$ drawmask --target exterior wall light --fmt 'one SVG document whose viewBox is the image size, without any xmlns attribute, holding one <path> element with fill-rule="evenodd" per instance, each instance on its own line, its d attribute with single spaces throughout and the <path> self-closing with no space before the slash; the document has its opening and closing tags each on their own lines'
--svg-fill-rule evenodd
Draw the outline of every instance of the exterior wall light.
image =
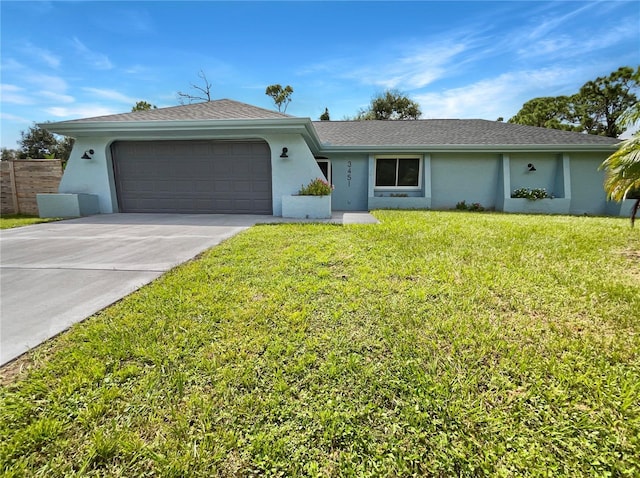
<svg viewBox="0 0 640 478">
<path fill-rule="evenodd" d="M 528 166 L 528 171 L 532 172 L 537 170 L 536 169 L 535 167 L 532 163 L 528 163 L 527 168 Z"/>
<path fill-rule="evenodd" d="M 281 152 L 280 158 L 288 158 L 288 149 L 287 147 L 283 147 L 282 150 L 282 154 Z"/>
<path fill-rule="evenodd" d="M 92 149 L 88 149 L 90 150 L 86 150 L 82 156 L 81 159 L 85 159 L 87 160 L 92 159 L 92 155 L 94 154 L 94 150 Z"/>
</svg>

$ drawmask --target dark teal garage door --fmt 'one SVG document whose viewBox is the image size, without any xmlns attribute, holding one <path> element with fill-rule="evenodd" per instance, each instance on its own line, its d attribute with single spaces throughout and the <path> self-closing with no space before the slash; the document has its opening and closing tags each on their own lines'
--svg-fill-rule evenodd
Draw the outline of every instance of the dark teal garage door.
<svg viewBox="0 0 640 478">
<path fill-rule="evenodd" d="M 112 154 L 116 187 L 120 212 L 161 213 L 263 214 L 272 214 L 272 190 L 270 149 L 265 141 L 120 141 L 112 144 Z"/>
</svg>

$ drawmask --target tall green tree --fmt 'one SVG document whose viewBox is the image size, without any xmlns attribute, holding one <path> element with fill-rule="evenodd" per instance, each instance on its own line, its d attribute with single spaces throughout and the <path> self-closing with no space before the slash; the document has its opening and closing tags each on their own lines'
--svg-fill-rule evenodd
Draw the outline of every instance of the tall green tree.
<svg viewBox="0 0 640 478">
<path fill-rule="evenodd" d="M 273 85 L 269 85 L 266 89 L 265 94 L 273 99 L 274 103 L 277 108 L 279 112 L 286 113 L 287 108 L 291 100 L 291 96 L 294 90 L 290 85 L 283 87 L 279 84 L 275 84 Z"/>
<path fill-rule="evenodd" d="M 70 137 L 60 136 L 53 134 L 34 123 L 27 131 L 21 131 L 21 138 L 18 142 L 19 146 L 18 155 L 19 159 L 25 159 L 29 158 L 33 159 L 50 158 L 61 159 L 64 168 L 69 158 L 75 140 Z"/>
<path fill-rule="evenodd" d="M 622 114 L 638 101 L 636 92 L 640 86 L 640 66 L 635 69 L 625 65 L 607 76 L 599 77 L 584 84 L 576 94 L 569 96 L 547 97 L 534 98 L 525 103 L 521 109 L 509 122 L 513 123 L 544 127 L 614 137 L 618 137 L 624 130 L 624 124 L 619 121 Z"/>
<path fill-rule="evenodd" d="M 26 131 L 21 131 L 21 137 L 18 142 L 19 146 L 19 159 L 40 159 L 57 152 L 58 144 L 58 140 L 53 134 L 46 130 L 39 127 L 35 123 Z"/>
<path fill-rule="evenodd" d="M 60 139 L 58 139 L 58 143 L 56 153 L 56 158 L 61 159 L 63 168 L 65 167 L 68 160 L 72 151 L 75 142 L 75 138 L 64 136 Z"/>
<path fill-rule="evenodd" d="M 396 90 L 387 90 L 372 99 L 368 108 L 360 111 L 355 118 L 357 120 L 416 120 L 422 115 L 419 105 L 404 94 Z"/>
<path fill-rule="evenodd" d="M 560 96 L 556 97 L 540 97 L 527 101 L 516 115 L 507 121 L 510 123 L 571 131 L 576 131 L 576 127 L 573 123 L 573 117 L 571 113 L 571 98 L 567 96 Z"/>
<path fill-rule="evenodd" d="M 622 142 L 617 151 L 607 158 L 599 168 L 606 171 L 604 186 L 608 199 L 618 201 L 632 197 L 636 198 L 631 214 L 631 224 L 633 228 L 637 213 L 640 207 L 640 131 L 637 131 L 632 137 Z M 634 106 L 624 115 L 621 122 L 628 127 L 640 122 L 640 104 L 636 102 Z"/>
<path fill-rule="evenodd" d="M 134 107 L 132 108 L 132 112 L 139 111 L 147 111 L 153 109 L 157 109 L 157 106 L 151 104 L 146 101 L 138 101 Z"/>
<path fill-rule="evenodd" d="M 624 132 L 625 123 L 618 120 L 622 115 L 638 101 L 635 92 L 640 84 L 640 65 L 635 71 L 632 67 L 624 66 L 613 72 L 609 76 L 597 78 L 586 83 L 581 88 L 575 99 L 576 111 L 582 130 L 590 134 L 602 135 L 612 137 L 617 137 Z"/>
</svg>

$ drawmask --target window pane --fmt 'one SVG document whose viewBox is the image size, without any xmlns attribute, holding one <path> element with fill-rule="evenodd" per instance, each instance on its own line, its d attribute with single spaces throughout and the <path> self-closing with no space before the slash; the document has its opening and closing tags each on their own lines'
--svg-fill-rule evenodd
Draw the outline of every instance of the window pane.
<svg viewBox="0 0 640 478">
<path fill-rule="evenodd" d="M 317 161 L 318 166 L 319 166 L 322 173 L 327 181 L 330 181 L 329 174 L 329 165 L 328 161 Z"/>
<path fill-rule="evenodd" d="M 396 186 L 396 159 L 377 159 L 376 164 L 376 186 Z"/>
<path fill-rule="evenodd" d="M 419 159 L 415 158 L 410 159 L 399 159 L 398 186 L 415 186 L 417 187 L 419 183 L 418 179 L 419 175 Z"/>
</svg>

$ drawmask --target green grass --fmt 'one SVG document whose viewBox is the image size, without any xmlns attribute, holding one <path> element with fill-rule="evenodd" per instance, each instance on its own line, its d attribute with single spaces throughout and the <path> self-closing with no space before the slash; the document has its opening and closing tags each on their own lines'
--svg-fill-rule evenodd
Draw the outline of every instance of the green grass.
<svg viewBox="0 0 640 478">
<path fill-rule="evenodd" d="M 57 218 L 40 218 L 36 216 L 22 215 L 5 215 L 0 217 L 0 229 L 6 229 L 27 226 L 27 225 L 60 220 Z"/>
<path fill-rule="evenodd" d="M 0 398 L 0 468 L 9 476 L 636 476 L 640 475 L 640 232 L 629 228 L 627 219 L 529 216 L 467 213 L 380 211 L 381 224 L 364 226 L 306 225 L 257 226 L 211 250 L 36 350 L 13 377 L 6 371 Z"/>
</svg>

